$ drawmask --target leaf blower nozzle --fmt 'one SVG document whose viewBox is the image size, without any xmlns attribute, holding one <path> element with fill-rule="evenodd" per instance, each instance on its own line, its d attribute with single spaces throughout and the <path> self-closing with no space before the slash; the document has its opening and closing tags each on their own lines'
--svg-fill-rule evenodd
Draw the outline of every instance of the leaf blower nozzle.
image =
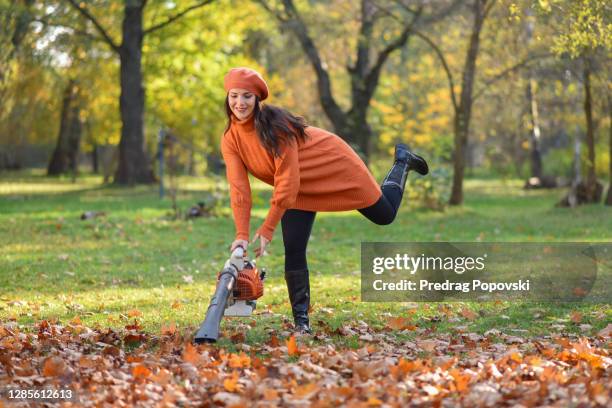
<svg viewBox="0 0 612 408">
<path fill-rule="evenodd" d="M 255 300 L 263 296 L 263 280 L 265 276 L 265 270 L 260 274 L 252 262 L 247 259 L 244 248 L 238 246 L 232 253 L 219 274 L 216 289 L 208 307 L 205 318 L 194 338 L 194 343 L 213 343 L 218 340 L 221 321 L 224 316 L 250 316 L 257 305 Z"/>
</svg>

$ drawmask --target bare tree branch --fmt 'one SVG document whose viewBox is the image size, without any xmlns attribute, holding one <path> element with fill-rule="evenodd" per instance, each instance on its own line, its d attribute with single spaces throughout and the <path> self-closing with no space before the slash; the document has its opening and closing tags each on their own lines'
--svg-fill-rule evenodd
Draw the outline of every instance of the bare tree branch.
<svg viewBox="0 0 612 408">
<path fill-rule="evenodd" d="M 269 11 L 280 21 L 282 25 L 294 32 L 313 67 L 317 76 L 317 84 L 323 108 L 330 117 L 344 117 L 344 113 L 340 107 L 336 102 L 331 91 L 331 83 L 329 75 L 321 59 L 318 49 L 309 34 L 306 26 L 295 6 L 292 0 L 282 0 L 284 8 L 285 14 L 284 16 L 277 11 L 272 10 L 263 0 L 258 0 L 261 5 Z"/>
<path fill-rule="evenodd" d="M 455 0 L 446 7 L 441 9 L 434 13 L 427 14 L 419 20 L 420 26 L 428 25 L 439 21 L 447 17 L 452 14 L 460 7 L 464 4 L 464 0 Z M 407 12 L 415 16 L 418 14 L 422 14 L 424 6 L 422 4 L 419 8 L 415 9 L 408 6 L 404 1 L 400 0 L 394 0 L 393 3 L 394 3 Z M 380 4 L 375 5 L 379 8 L 384 9 Z M 385 10 L 387 14 L 391 14 L 389 10 Z M 399 20 L 397 16 L 393 15 L 391 16 Z"/>
<path fill-rule="evenodd" d="M 281 7 L 268 0 L 257 0 L 264 8 L 280 22 L 282 28 L 290 30 L 297 38 L 316 72 L 318 89 L 323 109 L 341 136 L 355 145 L 367 155 L 369 151 L 369 141 L 372 133 L 366 118 L 367 110 L 379 81 L 382 68 L 392 53 L 405 46 L 416 27 L 422 25 L 425 18 L 430 24 L 449 15 L 462 4 L 461 0 L 445 1 L 446 7 L 434 7 L 431 14 L 424 16 L 422 11 L 427 8 L 420 3 L 429 4 L 427 0 L 417 3 L 420 7 L 413 9 L 408 1 L 395 0 L 395 6 L 391 12 L 375 0 L 360 0 L 361 8 L 359 35 L 356 51 L 356 60 L 346 65 L 351 78 L 352 104 L 349 110 L 345 112 L 338 106 L 332 95 L 330 80 L 326 67 L 313 40 L 310 36 L 306 25 L 296 8 L 292 0 L 280 0 Z M 400 33 L 389 42 L 382 43 L 382 51 L 372 55 L 373 46 L 371 43 L 374 25 L 381 16 L 387 14 L 400 23 Z M 393 11 L 399 11 L 396 15 Z"/>
<path fill-rule="evenodd" d="M 432 24 L 438 22 L 455 13 L 458 9 L 464 5 L 465 0 L 455 0 L 446 7 L 426 15 L 419 20 L 419 26 L 421 27 Z"/>
<path fill-rule="evenodd" d="M 39 23 L 46 27 L 62 28 L 68 30 L 72 33 L 89 39 L 93 41 L 102 43 L 107 44 L 107 41 L 103 38 L 95 35 L 87 31 L 78 29 L 68 25 L 59 23 L 53 23 L 48 20 L 44 18 L 35 18 L 31 20 L 34 22 Z"/>
<path fill-rule="evenodd" d="M 476 92 L 474 93 L 473 100 L 475 100 L 483 94 L 491 85 L 504 77 L 510 73 L 515 71 L 529 64 L 534 61 L 551 57 L 555 56 L 550 53 L 545 53 L 543 54 L 538 54 L 530 56 L 514 65 L 507 68 L 487 80 L 484 81 L 484 85 Z"/>
<path fill-rule="evenodd" d="M 209 4 L 215 0 L 204 0 L 190 6 L 178 13 L 155 25 L 154 25 L 143 31 L 143 35 L 147 35 L 168 25 L 178 19 L 184 16 L 190 12 L 197 9 Z"/>
<path fill-rule="evenodd" d="M 425 41 L 434 51 L 439 59 L 445 71 L 448 80 L 451 99 L 454 108 L 458 109 L 457 97 L 455 91 L 452 73 L 444 56 L 440 48 L 428 37 L 414 27 L 418 25 L 421 26 L 433 23 L 443 19 L 454 12 L 458 8 L 463 5 L 462 1 L 455 0 L 446 7 L 434 14 L 425 17 L 421 19 L 415 19 L 407 28 L 406 35 L 414 34 Z M 414 10 L 409 7 L 400 0 L 393 1 L 405 10 L 415 15 L 422 13 L 422 6 L 419 10 Z M 384 7 L 377 5 L 377 7 L 390 17 L 401 22 L 400 18 Z M 489 3 L 487 13 L 493 5 L 496 0 L 491 0 L 491 3 Z"/>
<path fill-rule="evenodd" d="M 371 96 L 377 83 L 380 72 L 383 66 L 392 52 L 402 47 L 406 44 L 411 33 L 422 12 L 422 8 L 419 8 L 413 18 L 411 22 L 407 24 L 400 35 L 393 41 L 386 46 L 379 54 L 374 65 L 367 75 L 366 79 L 369 95 Z"/>
<path fill-rule="evenodd" d="M 119 53 L 120 51 L 120 46 L 115 43 L 107 32 L 95 18 L 92 14 L 88 12 L 86 8 L 82 7 L 77 1 L 73 0 L 68 0 L 70 4 L 73 8 L 77 10 L 87 19 L 92 22 L 94 26 L 103 38 L 106 43 L 116 52 Z"/>
<path fill-rule="evenodd" d="M 278 10 L 273 9 L 265 0 L 258 0 L 257 2 L 262 5 L 263 8 L 270 14 L 276 18 L 279 22 L 283 23 L 287 23 L 287 18 Z"/>
<path fill-rule="evenodd" d="M 489 13 L 495 4 L 495 0 L 486 0 L 485 2 L 486 4 L 486 1 L 490 1 L 489 3 L 485 5 L 485 9 L 483 15 L 483 19 L 486 19 Z"/>
<path fill-rule="evenodd" d="M 395 0 L 394 3 L 396 4 L 406 11 L 414 15 L 417 14 L 417 10 L 411 8 L 401 0 Z M 381 7 L 378 5 L 377 5 L 377 6 Z"/>
<path fill-rule="evenodd" d="M 371 2 L 367 0 L 363 0 L 361 10 L 361 24 L 357 44 L 357 58 L 354 66 L 348 66 L 348 71 L 352 73 L 357 72 L 361 75 L 365 74 L 368 68 L 369 62 L 370 50 L 372 34 L 374 23 L 375 11 Z"/>
<path fill-rule="evenodd" d="M 442 65 L 447 76 L 450 92 L 451 100 L 454 108 L 458 110 L 458 106 L 454 87 L 455 87 L 453 78 L 452 73 L 444 56 L 440 48 L 431 39 L 421 32 L 414 30 L 413 29 L 413 33 L 418 37 L 425 41 L 434 51 L 438 57 Z"/>
</svg>

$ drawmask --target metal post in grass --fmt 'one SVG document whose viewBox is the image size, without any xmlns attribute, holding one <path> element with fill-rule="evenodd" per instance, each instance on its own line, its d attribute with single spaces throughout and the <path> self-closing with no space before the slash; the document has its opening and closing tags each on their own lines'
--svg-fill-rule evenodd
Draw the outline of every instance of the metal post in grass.
<svg viewBox="0 0 612 408">
<path fill-rule="evenodd" d="M 158 135 L 158 154 L 157 152 L 159 163 L 159 193 L 160 199 L 164 199 L 164 152 L 165 132 L 163 128 L 160 128 Z"/>
</svg>

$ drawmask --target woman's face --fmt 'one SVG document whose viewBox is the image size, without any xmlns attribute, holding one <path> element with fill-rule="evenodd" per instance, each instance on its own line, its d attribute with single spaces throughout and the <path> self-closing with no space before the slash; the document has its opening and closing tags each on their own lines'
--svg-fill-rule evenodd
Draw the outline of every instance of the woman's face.
<svg viewBox="0 0 612 408">
<path fill-rule="evenodd" d="M 239 88 L 231 88 L 228 94 L 228 102 L 231 110 L 238 120 L 243 120 L 249 118 L 253 111 L 255 106 L 256 100 L 255 94 L 247 90 Z"/>
</svg>

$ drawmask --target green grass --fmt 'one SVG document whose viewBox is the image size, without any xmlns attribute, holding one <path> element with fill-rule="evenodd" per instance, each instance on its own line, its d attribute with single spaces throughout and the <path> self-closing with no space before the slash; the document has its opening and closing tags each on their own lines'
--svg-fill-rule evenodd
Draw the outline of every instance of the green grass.
<svg viewBox="0 0 612 408">
<path fill-rule="evenodd" d="M 128 313 L 135 308 L 142 313 L 140 320 L 146 331 L 159 332 L 161 326 L 174 322 L 185 332 L 192 331 L 202 320 L 215 284 L 215 277 L 227 255 L 234 229 L 229 210 L 226 187 L 219 217 L 189 221 L 169 219 L 170 199 L 159 200 L 157 186 L 129 188 L 102 186 L 100 177 L 85 175 L 73 183 L 67 178 L 46 178 L 39 172 L 0 173 L 0 320 L 10 319 L 27 326 L 42 319 L 56 318 L 64 323 L 78 315 L 89 326 L 122 327 L 134 319 Z M 465 241 L 511 242 L 610 241 L 612 228 L 612 210 L 602 205 L 565 209 L 553 207 L 564 191 L 523 191 L 519 180 L 507 181 L 478 179 L 465 181 L 465 206 L 438 212 L 405 206 L 391 226 L 376 226 L 355 212 L 318 213 L 308 251 L 313 305 L 312 321 L 316 330 L 328 326 L 333 329 L 362 320 L 374 328 L 383 330 L 388 315 L 403 316 L 416 305 L 401 303 L 360 303 L 360 241 Z M 445 332 L 461 324 L 470 331 L 483 332 L 495 328 L 519 335 L 541 335 L 559 330 L 592 335 L 611 321 L 610 304 L 480 303 L 447 303 L 452 314 L 445 313 L 440 304 L 417 304 L 413 319 L 418 328 Z M 227 319 L 223 326 L 229 331 L 241 330 L 244 323 L 253 325 L 247 334 L 247 343 L 267 341 L 269 328 L 281 333 L 286 329 L 290 311 L 283 275 L 283 249 L 279 226 L 270 248 L 270 254 L 258 263 L 268 270 L 265 295 L 258 303 L 258 315 L 249 319 Z M 180 178 L 179 206 L 185 210 L 224 179 Z M 271 188 L 254 182 L 255 204 L 251 227 L 254 232 L 265 216 Z M 78 219 L 81 213 L 88 210 L 105 211 L 108 216 L 85 221 Z M 335 336 L 334 343 L 357 348 L 359 340 L 353 337 Z M 590 324 L 592 329 L 582 329 L 570 320 L 572 310 L 582 313 L 582 324 Z M 466 307 L 479 312 L 479 318 L 468 320 L 455 313 Z M 410 338 L 415 332 L 403 332 L 396 335 Z"/>
</svg>

